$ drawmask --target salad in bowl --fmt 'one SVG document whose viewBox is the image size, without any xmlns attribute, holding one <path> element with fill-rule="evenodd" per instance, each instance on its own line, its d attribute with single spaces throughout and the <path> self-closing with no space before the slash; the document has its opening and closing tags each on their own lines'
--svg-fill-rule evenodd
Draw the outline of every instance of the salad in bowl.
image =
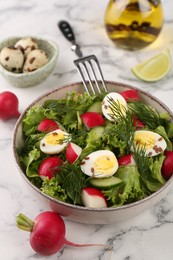
<svg viewBox="0 0 173 260">
<path fill-rule="evenodd" d="M 113 212 L 118 210 L 130 208 L 160 193 L 163 187 L 167 187 L 173 173 L 173 167 L 172 163 L 173 153 L 172 141 L 173 137 L 173 129 L 172 116 L 166 108 L 154 98 L 144 92 L 132 87 L 121 84 L 108 83 L 109 87 L 109 93 L 104 92 L 100 94 L 90 96 L 81 90 L 81 84 L 56 90 L 59 95 L 55 95 L 54 91 L 45 95 L 31 105 L 20 118 L 14 133 L 15 138 L 19 127 L 22 140 L 17 143 L 14 137 L 15 157 L 25 179 L 42 195 L 49 199 L 54 210 L 60 211 L 62 215 L 73 215 L 71 211 L 64 211 L 63 207 L 80 210 L 87 210 L 91 213 L 103 211 Z M 97 222 L 105 224 L 106 220 L 101 220 Z M 108 223 L 114 220 L 108 217 Z"/>
</svg>

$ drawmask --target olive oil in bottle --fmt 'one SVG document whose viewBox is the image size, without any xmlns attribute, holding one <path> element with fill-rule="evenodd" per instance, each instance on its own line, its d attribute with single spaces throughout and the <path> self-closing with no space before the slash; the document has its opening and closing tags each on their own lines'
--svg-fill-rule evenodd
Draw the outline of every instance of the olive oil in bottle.
<svg viewBox="0 0 173 260">
<path fill-rule="evenodd" d="M 106 10 L 105 17 L 105 25 L 106 31 L 109 37 L 117 46 L 125 49 L 134 50 L 142 48 L 147 46 L 153 42 L 157 37 L 162 29 L 163 23 L 163 12 L 162 5 L 160 0 L 110 0 Z"/>
</svg>

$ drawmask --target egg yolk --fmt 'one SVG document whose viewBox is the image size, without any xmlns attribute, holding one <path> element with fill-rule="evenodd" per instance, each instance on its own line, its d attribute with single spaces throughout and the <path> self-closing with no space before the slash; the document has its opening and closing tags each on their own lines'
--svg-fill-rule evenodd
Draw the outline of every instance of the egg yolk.
<svg viewBox="0 0 173 260">
<path fill-rule="evenodd" d="M 94 170 L 95 174 L 97 171 L 97 173 L 106 174 L 110 173 L 110 172 L 114 166 L 115 164 L 115 160 L 113 156 L 108 156 L 104 155 L 99 157 L 95 160 L 93 167 L 94 165 Z"/>
<path fill-rule="evenodd" d="M 152 133 L 140 132 L 138 133 L 136 133 L 134 137 L 134 141 L 136 144 L 137 145 L 141 146 L 145 146 L 146 149 L 148 149 L 152 147 L 156 144 L 156 140 L 154 135 Z"/>
<path fill-rule="evenodd" d="M 53 145 L 62 144 L 62 143 L 64 139 L 64 134 L 61 132 L 53 132 L 55 133 L 48 134 L 45 138 L 46 143 Z"/>
</svg>

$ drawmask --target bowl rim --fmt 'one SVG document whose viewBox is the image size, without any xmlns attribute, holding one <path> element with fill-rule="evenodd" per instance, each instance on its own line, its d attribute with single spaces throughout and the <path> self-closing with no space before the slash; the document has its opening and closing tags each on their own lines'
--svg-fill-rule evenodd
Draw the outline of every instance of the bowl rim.
<svg viewBox="0 0 173 260">
<path fill-rule="evenodd" d="M 4 43 L 8 41 L 11 41 L 15 39 L 18 40 L 22 38 L 30 38 L 35 39 L 39 41 L 44 41 L 47 45 L 52 46 L 54 50 L 54 54 L 53 55 L 45 65 L 40 68 L 29 73 L 15 73 L 7 70 L 3 67 L 1 63 L 0 64 L 0 72 L 6 74 L 6 76 L 18 78 L 22 78 L 21 79 L 29 76 L 33 76 L 38 74 L 38 72 L 44 71 L 46 67 L 50 66 L 48 65 L 55 62 L 59 54 L 59 47 L 57 43 L 55 41 L 46 39 L 47 38 L 32 35 L 32 36 L 26 35 L 21 37 L 19 36 L 12 36 L 5 39 L 0 42 L 0 46 Z M 1 52 L 1 47 L 0 50 Z"/>
<path fill-rule="evenodd" d="M 44 193 L 38 188 L 33 184 L 30 181 L 20 166 L 20 164 L 19 160 L 15 146 L 15 139 L 19 125 L 21 124 L 23 116 L 27 113 L 28 110 L 43 98 L 44 98 L 57 91 L 78 85 L 79 86 L 83 84 L 81 81 L 77 81 L 79 82 L 71 83 L 67 83 L 59 87 L 57 87 L 41 95 L 28 105 L 25 110 L 21 114 L 16 123 L 13 131 L 12 140 L 12 144 L 13 156 L 15 160 L 15 163 L 20 173 L 27 183 L 37 192 L 42 196 L 46 198 L 50 201 L 69 208 L 85 212 L 85 211 L 106 212 L 117 211 L 121 211 L 127 209 L 127 208 L 136 207 L 141 204 L 155 197 L 161 192 L 167 188 L 172 183 L 173 175 L 166 181 L 164 185 L 162 185 L 160 189 L 146 197 L 140 200 L 127 204 L 115 207 L 99 208 L 94 208 L 81 206 L 68 203 L 61 201 L 50 196 Z M 117 81 L 105 80 L 105 83 L 108 84 L 124 87 L 126 89 L 133 89 L 139 91 L 139 92 L 153 100 L 160 105 L 163 109 L 167 111 L 171 116 L 172 122 L 173 120 L 173 112 L 161 101 L 158 98 L 151 94 L 134 86 L 124 83 L 119 82 Z"/>
</svg>

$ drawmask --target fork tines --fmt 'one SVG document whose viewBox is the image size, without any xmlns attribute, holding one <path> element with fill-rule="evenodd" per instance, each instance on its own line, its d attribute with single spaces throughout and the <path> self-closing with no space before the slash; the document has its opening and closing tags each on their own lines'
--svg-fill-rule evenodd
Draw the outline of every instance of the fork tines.
<svg viewBox="0 0 173 260">
<path fill-rule="evenodd" d="M 74 62 L 82 78 L 82 81 L 84 85 L 84 87 L 86 91 L 89 95 L 93 94 L 100 93 L 104 90 L 104 91 L 108 92 L 104 79 L 97 57 L 95 55 L 91 55 L 75 60 Z"/>
</svg>

